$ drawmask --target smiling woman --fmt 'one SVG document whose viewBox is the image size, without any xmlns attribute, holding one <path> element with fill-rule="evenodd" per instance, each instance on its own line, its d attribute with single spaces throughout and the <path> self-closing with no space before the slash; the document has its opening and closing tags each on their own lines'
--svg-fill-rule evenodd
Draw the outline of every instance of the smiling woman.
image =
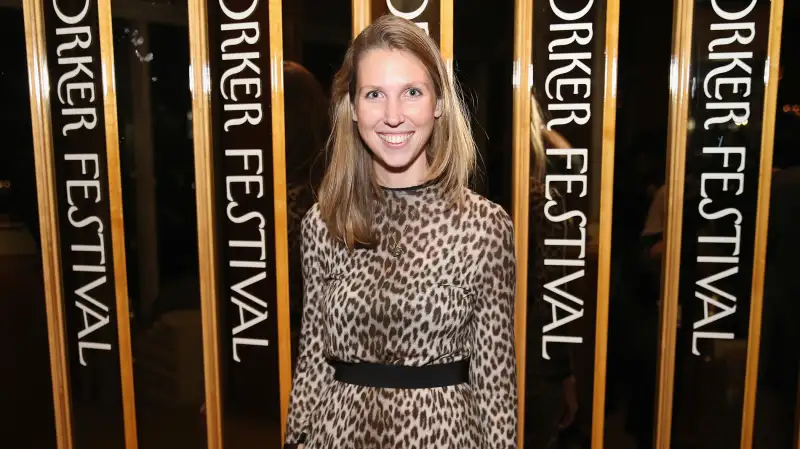
<svg viewBox="0 0 800 449">
<path fill-rule="evenodd" d="M 380 184 L 389 187 L 405 187 L 417 185 L 425 179 L 428 163 L 423 151 L 430 138 L 435 122 L 441 115 L 442 109 L 424 65 L 420 60 L 408 52 L 397 50 L 375 49 L 364 55 L 358 71 L 358 87 L 354 104 L 353 119 L 358 125 L 359 133 L 372 151 L 376 161 L 375 170 Z"/>
<path fill-rule="evenodd" d="M 330 231 L 352 249 L 356 243 L 369 245 L 373 243 L 371 224 L 374 213 L 374 200 L 382 196 L 381 187 L 408 187 L 436 180 L 449 199 L 460 202 L 464 199 L 464 188 L 475 165 L 476 147 L 458 87 L 449 76 L 436 43 L 412 22 L 393 16 L 382 16 L 356 38 L 346 54 L 341 69 L 335 77 L 332 88 L 333 136 L 330 142 L 329 166 L 320 190 L 320 212 Z"/>
<path fill-rule="evenodd" d="M 332 93 L 334 128 L 329 144 L 330 160 L 317 204 L 306 214 L 302 224 L 304 303 L 299 352 L 286 430 L 286 448 L 360 447 L 374 449 L 468 448 L 517 449 L 517 401 L 513 314 L 516 267 L 511 219 L 502 208 L 469 190 L 466 186 L 477 152 L 459 95 L 434 42 L 415 24 L 399 17 L 381 16 L 354 40 L 334 81 Z"/>
</svg>

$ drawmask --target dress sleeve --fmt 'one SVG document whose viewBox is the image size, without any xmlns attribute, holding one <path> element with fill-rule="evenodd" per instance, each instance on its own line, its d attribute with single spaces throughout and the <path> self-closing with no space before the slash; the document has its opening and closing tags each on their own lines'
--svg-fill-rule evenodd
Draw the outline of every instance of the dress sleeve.
<svg viewBox="0 0 800 449">
<path fill-rule="evenodd" d="M 320 395 L 326 386 L 332 382 L 332 368 L 325 361 L 323 352 L 322 317 L 320 306 L 323 290 L 323 273 L 320 261 L 320 240 L 325 228 L 315 214 L 315 207 L 306 216 L 301 224 L 302 246 L 302 270 L 304 282 L 304 299 L 298 360 L 294 374 L 287 424 L 284 449 L 292 449 L 304 443 L 313 424 L 310 419 L 313 411 L 317 408 Z"/>
<path fill-rule="evenodd" d="M 470 380 L 479 410 L 479 417 L 484 439 L 479 447 L 483 449 L 516 449 L 518 416 L 516 362 L 515 356 L 514 307 L 516 272 L 513 225 L 507 213 L 498 207 L 496 211 L 491 212 L 486 227 L 486 234 L 477 252 L 478 261 L 475 279 L 475 306 L 473 314 L 473 352 L 471 358 Z"/>
</svg>

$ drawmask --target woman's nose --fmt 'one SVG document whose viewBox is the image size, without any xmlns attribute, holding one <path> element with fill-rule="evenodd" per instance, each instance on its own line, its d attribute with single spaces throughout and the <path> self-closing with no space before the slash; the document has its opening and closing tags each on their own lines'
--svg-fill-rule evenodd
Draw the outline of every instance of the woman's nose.
<svg viewBox="0 0 800 449">
<path fill-rule="evenodd" d="M 386 103 L 384 122 L 390 126 L 395 127 L 403 123 L 404 117 L 402 105 L 400 101 L 395 99 L 389 99 Z"/>
</svg>

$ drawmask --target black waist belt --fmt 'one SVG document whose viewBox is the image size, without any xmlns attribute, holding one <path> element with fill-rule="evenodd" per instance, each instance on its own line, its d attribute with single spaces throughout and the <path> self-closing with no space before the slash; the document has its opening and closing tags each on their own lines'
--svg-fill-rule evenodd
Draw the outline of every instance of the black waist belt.
<svg viewBox="0 0 800 449">
<path fill-rule="evenodd" d="M 469 360 L 464 360 L 450 363 L 419 366 L 411 366 L 365 363 L 347 363 L 339 361 L 331 360 L 327 362 L 335 368 L 334 379 L 340 382 L 361 386 L 379 388 L 415 389 L 436 388 L 461 384 L 469 382 Z"/>
</svg>

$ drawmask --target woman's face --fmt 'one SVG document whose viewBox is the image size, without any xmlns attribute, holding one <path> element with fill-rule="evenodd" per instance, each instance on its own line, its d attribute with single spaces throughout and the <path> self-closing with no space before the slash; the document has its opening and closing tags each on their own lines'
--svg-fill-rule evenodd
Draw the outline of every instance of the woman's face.
<svg viewBox="0 0 800 449">
<path fill-rule="evenodd" d="M 407 187 L 419 184 L 425 176 L 428 166 L 425 150 L 428 143 L 436 120 L 441 114 L 441 105 L 437 100 L 432 81 L 421 61 L 410 53 L 396 50 L 374 49 L 363 55 L 358 65 L 357 80 L 353 117 L 357 124 L 360 136 L 372 152 L 376 173 L 381 184 L 388 187 Z"/>
</svg>

